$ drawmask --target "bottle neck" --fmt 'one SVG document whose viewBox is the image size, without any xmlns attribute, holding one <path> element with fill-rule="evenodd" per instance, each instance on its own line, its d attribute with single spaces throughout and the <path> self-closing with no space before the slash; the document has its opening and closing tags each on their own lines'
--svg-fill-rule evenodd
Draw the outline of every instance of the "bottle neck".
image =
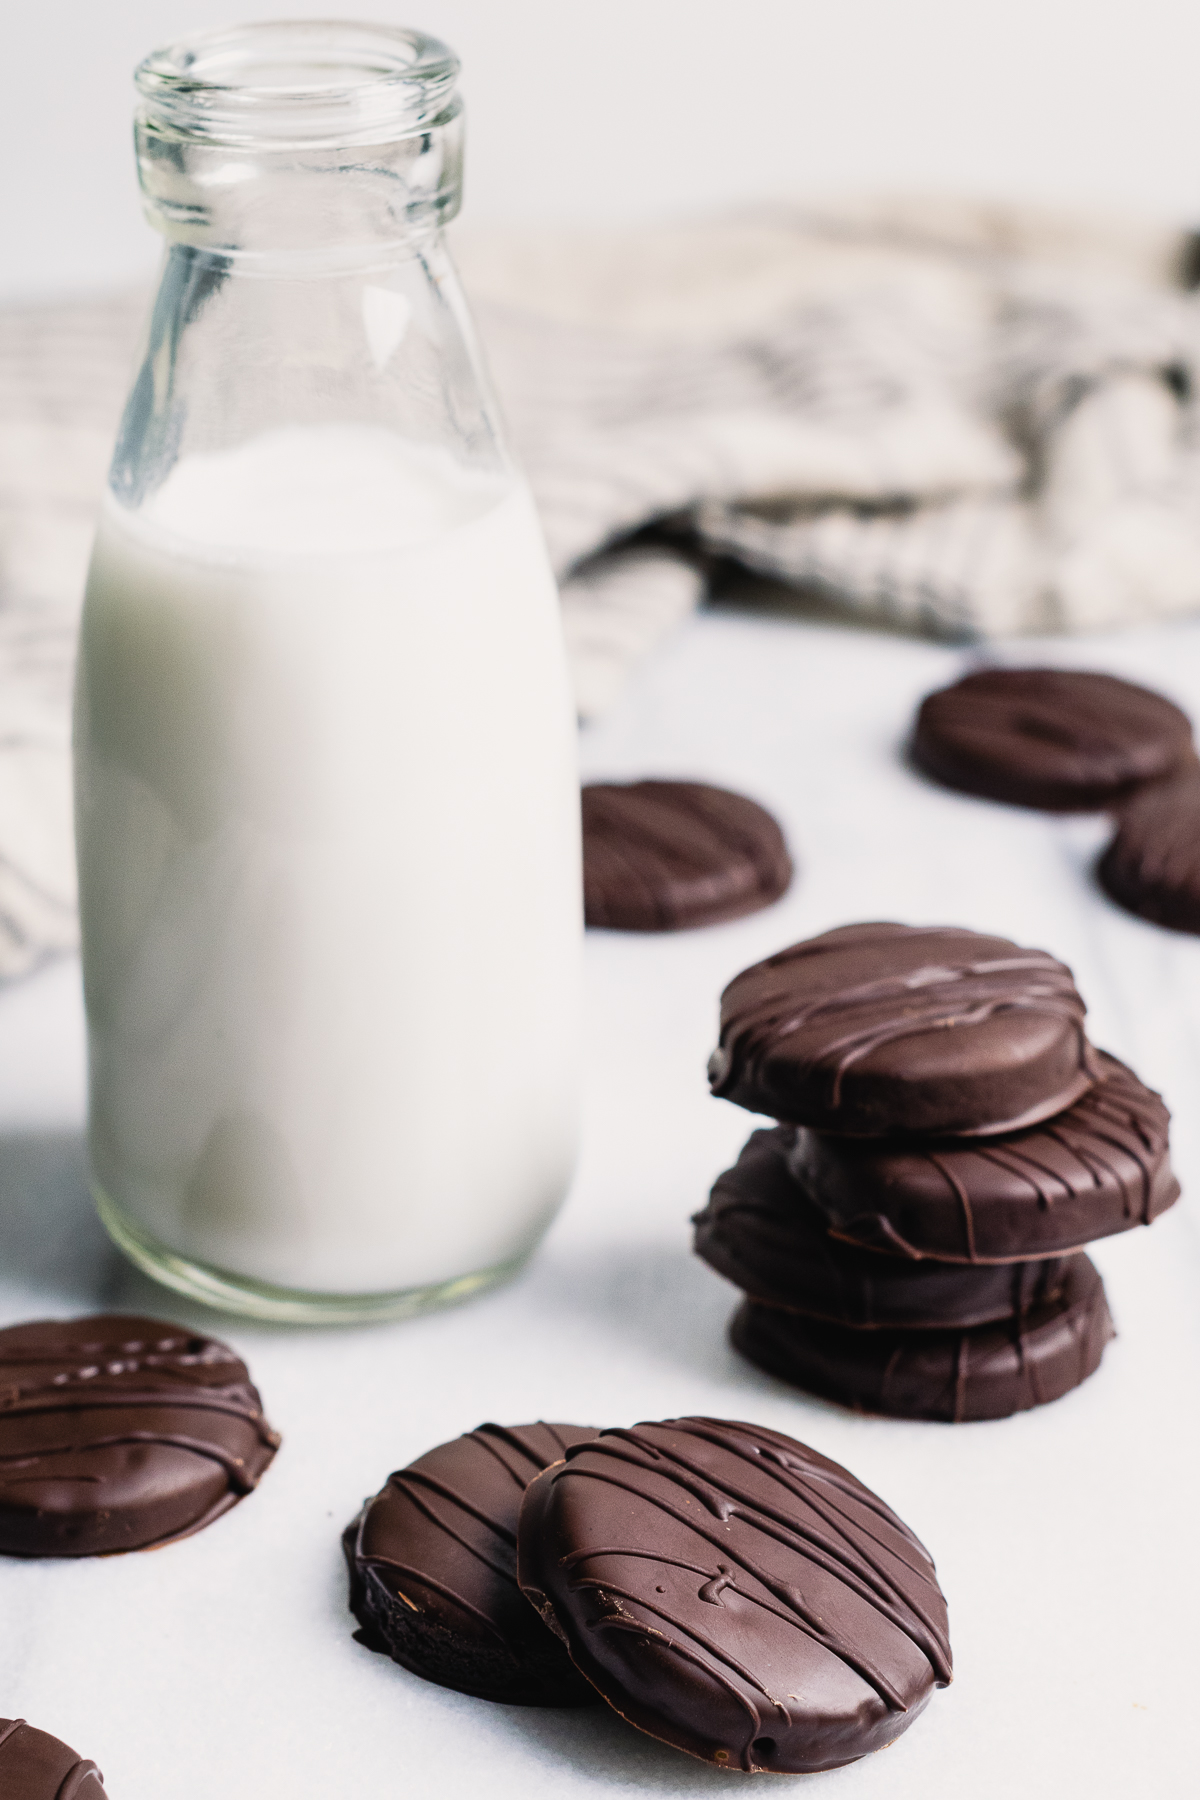
<svg viewBox="0 0 1200 1800">
<path fill-rule="evenodd" d="M 362 149 L 338 147 L 306 151 L 251 147 L 234 153 L 227 147 L 174 137 L 141 118 L 135 130 L 139 172 L 146 217 L 170 241 L 238 260 L 302 266 L 328 258 L 331 267 L 409 255 L 455 216 L 460 206 L 463 136 L 462 110 L 455 102 L 451 115 L 420 135 Z"/>
<path fill-rule="evenodd" d="M 415 33 L 332 22 L 278 22 L 197 36 L 148 57 L 136 73 L 140 102 L 134 125 L 139 174 L 147 217 L 171 242 L 251 265 L 336 268 L 410 254 L 456 214 L 461 196 L 463 129 L 462 106 L 453 91 L 458 63 L 444 45 Z"/>
</svg>

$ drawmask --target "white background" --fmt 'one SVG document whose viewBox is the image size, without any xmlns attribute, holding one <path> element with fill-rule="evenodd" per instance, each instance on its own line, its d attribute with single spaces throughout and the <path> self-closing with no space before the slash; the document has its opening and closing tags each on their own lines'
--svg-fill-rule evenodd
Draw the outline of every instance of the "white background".
<svg viewBox="0 0 1200 1800">
<path fill-rule="evenodd" d="M 245 0 L 246 16 L 375 16 L 432 30 L 460 51 L 469 112 L 468 216 L 478 221 L 642 218 L 815 188 L 934 188 L 1137 209 L 1189 220 L 1200 217 L 1200 13 L 1193 0 L 690 0 L 307 0 Z M 192 27 L 222 24 L 239 13 L 239 0 L 0 0 L 0 296 L 92 287 L 137 275 L 153 260 L 154 242 L 140 219 L 129 138 L 132 67 L 142 54 Z"/>
<path fill-rule="evenodd" d="M 697 615 L 636 676 L 617 711 L 583 736 L 588 775 L 686 774 L 754 793 L 781 819 L 800 867 L 778 905 L 731 924 L 663 936 L 588 932 L 584 1152 L 576 1185 L 545 1243 L 519 1281 L 466 1305 L 395 1325 L 353 1330 L 273 1330 L 205 1314 L 135 1274 L 107 1244 L 88 1202 L 83 1169 L 83 1038 L 77 962 L 64 961 L 0 995 L 0 1324 L 109 1309 L 193 1322 L 230 1339 L 248 1361 L 285 1444 L 258 1492 L 198 1536 L 147 1555 L 0 1562 L 0 1712 L 37 1721 L 101 1764 L 112 1800 L 831 1800 L 1195 1800 L 1200 1348 L 1200 941 L 1125 916 L 1093 887 L 1089 865 L 1106 833 L 1101 818 L 1058 819 L 948 793 L 910 772 L 900 753 L 919 696 L 961 671 L 962 653 L 935 644 L 723 607 Z M 952 1426 L 860 1417 L 795 1392 L 743 1363 L 724 1338 L 736 1293 L 690 1253 L 688 1220 L 755 1122 L 706 1090 L 720 988 L 742 966 L 804 936 L 862 917 L 955 922 L 1049 948 L 1074 966 L 1094 1037 L 1166 1093 L 1183 1200 L 1155 1224 L 1094 1245 L 1119 1333 L 1094 1377 L 1055 1404 L 997 1422 Z M 956 1681 L 891 1749 L 835 1773 L 790 1782 L 723 1773 L 658 1745 L 609 1714 L 498 1706 L 433 1687 L 352 1641 L 339 1531 L 391 1469 L 482 1420 L 563 1419 L 605 1425 L 694 1413 L 756 1420 L 813 1444 L 876 1489 L 930 1546 L 949 1602 Z M 1200 622 L 1039 646 L 1036 655 L 1112 668 L 1166 690 L 1200 719 Z"/>
</svg>

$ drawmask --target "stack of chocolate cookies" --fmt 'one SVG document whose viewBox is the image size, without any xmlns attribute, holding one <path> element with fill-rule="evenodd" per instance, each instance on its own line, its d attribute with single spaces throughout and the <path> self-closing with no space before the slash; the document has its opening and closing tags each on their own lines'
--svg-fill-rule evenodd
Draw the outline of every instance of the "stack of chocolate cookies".
<svg viewBox="0 0 1200 1800">
<path fill-rule="evenodd" d="M 747 1295 L 732 1322 L 732 1341 L 752 1362 L 808 1391 L 872 1413 L 955 1421 L 1002 1417 L 1058 1398 L 1094 1372 L 1113 1330 L 1101 1278 L 1081 1246 L 1156 1218 L 1180 1193 L 1168 1159 L 1168 1110 L 1126 1066 L 1090 1045 L 1071 971 L 1046 953 L 961 929 L 865 924 L 840 928 L 781 952 L 737 976 L 722 995 L 720 1043 L 709 1065 L 712 1092 L 781 1123 L 753 1134 L 734 1167 L 719 1177 L 696 1224 L 696 1251 Z"/>
</svg>

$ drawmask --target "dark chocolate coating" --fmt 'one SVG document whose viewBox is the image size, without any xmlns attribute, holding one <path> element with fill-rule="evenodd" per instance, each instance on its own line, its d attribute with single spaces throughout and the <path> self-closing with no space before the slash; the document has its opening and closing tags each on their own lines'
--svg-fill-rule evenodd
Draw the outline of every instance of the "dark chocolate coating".
<svg viewBox="0 0 1200 1800">
<path fill-rule="evenodd" d="M 1182 932 L 1200 934 L 1200 768 L 1189 763 L 1175 779 L 1143 789 L 1121 808 L 1114 837 L 1098 863 L 1097 876 L 1104 890 L 1124 908 L 1154 923 Z"/>
<path fill-rule="evenodd" d="M 1191 750 L 1192 732 L 1188 716 L 1162 695 L 1106 674 L 1070 670 L 989 668 L 975 672 L 950 687 L 926 697 L 919 710 L 912 745 L 913 761 L 923 770 L 948 786 L 979 796 L 1052 811 L 1094 810 L 1109 805 L 1142 783 L 1161 779 L 1181 763 Z"/>
<path fill-rule="evenodd" d="M 582 789 L 585 914 L 587 926 L 639 932 L 669 931 L 735 919 L 773 903 L 787 889 L 794 871 L 783 836 L 774 818 L 754 801 L 723 789 L 694 782 L 648 780 L 627 785 L 591 784 Z"/>
<path fill-rule="evenodd" d="M 106 1800 L 103 1778 L 95 1763 L 79 1756 L 76 1751 L 58 1739 L 19 1720 L 0 1719 L 0 1793 L 4 1800 Z"/>
<path fill-rule="evenodd" d="M 856 1329 L 939 1329 L 973 1326 L 1017 1316 L 1061 1290 L 1070 1261 L 1066 1258 L 966 1267 L 961 1264 L 910 1260 L 857 1248 L 829 1236 L 827 1221 L 791 1171 L 788 1159 L 796 1134 L 792 1127 L 755 1131 L 733 1167 L 717 1178 L 707 1208 L 695 1217 L 695 1251 L 757 1302 Z"/>
<path fill-rule="evenodd" d="M 819 1323 L 744 1300 L 729 1328 L 733 1345 L 751 1362 L 797 1387 L 859 1411 L 896 1417 L 956 1423 L 1005 1417 L 1053 1401 L 1082 1383 L 1098 1367 L 1104 1348 L 1114 1333 L 1101 1279 L 1086 1255 L 1071 1258 L 1067 1279 L 1059 1296 L 1035 1307 L 1018 1322 L 987 1325 L 963 1331 L 865 1333 Z"/>
<path fill-rule="evenodd" d="M 0 1553 L 22 1556 L 80 1556 L 146 1548 L 192 1534 L 220 1516 L 256 1487 L 281 1441 L 264 1420 L 260 1398 L 242 1361 L 224 1344 L 160 1320 L 108 1315 L 71 1320 L 30 1322 L 0 1331 Z"/>
<path fill-rule="evenodd" d="M 617 1711 L 643 1731 L 701 1759 L 731 1769 L 801 1772 L 840 1766 L 894 1741 L 952 1675 L 946 1609 L 929 1554 L 890 1509 L 843 1468 L 787 1437 L 753 1423 L 687 1418 L 605 1432 L 530 1483 L 520 1515 L 519 1554 L 521 1588 L 565 1642 L 575 1663 Z"/>
<path fill-rule="evenodd" d="M 1067 1111 L 1027 1130 L 985 1140 L 914 1143 L 903 1140 L 856 1142 L 799 1130 L 788 1158 L 793 1172 L 827 1219 L 832 1232 L 847 1243 L 904 1257 L 973 1264 L 1000 1263 L 1070 1253 L 1090 1242 L 1155 1220 L 1181 1192 L 1169 1162 L 1168 1111 L 1160 1098 L 1114 1057 L 1098 1052 L 1102 1080 Z"/>
<path fill-rule="evenodd" d="M 1007 940 L 955 928 L 873 923 L 841 927 L 786 949 L 738 974 L 722 994 L 720 1043 L 709 1064 L 713 1094 L 782 1121 L 849 1136 L 989 1135 L 1025 1126 L 1060 1112 L 1091 1087 L 1098 1069 L 1083 1027 L 1085 1009 L 1068 968 L 1043 951 L 1021 949 Z"/>
<path fill-rule="evenodd" d="M 597 1696 L 520 1593 L 516 1569 L 517 1519 L 527 1482 L 573 1446 L 596 1438 L 594 1428 L 540 1423 L 507 1428 L 488 1424 L 436 1448 L 394 1474 L 346 1530 L 342 1540 L 350 1574 L 350 1605 L 361 1626 L 359 1641 L 430 1681 L 477 1697 L 516 1704 L 568 1706 L 594 1703 Z"/>
</svg>

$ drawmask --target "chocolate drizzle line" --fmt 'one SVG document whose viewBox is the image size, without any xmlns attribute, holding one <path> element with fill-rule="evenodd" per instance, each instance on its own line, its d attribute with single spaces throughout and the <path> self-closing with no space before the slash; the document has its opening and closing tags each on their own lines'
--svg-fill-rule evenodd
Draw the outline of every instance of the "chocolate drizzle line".
<svg viewBox="0 0 1200 1800">
<path fill-rule="evenodd" d="M 37 1468 L 48 1458 L 140 1443 L 158 1446 L 172 1446 L 216 1462 L 224 1468 L 235 1491 L 244 1496 L 253 1491 L 259 1477 L 247 1476 L 244 1459 L 213 1443 L 170 1432 L 129 1431 L 105 1437 L 88 1435 L 77 1441 L 39 1447 L 36 1454 L 0 1455 L 0 1467 L 8 1463 L 17 1468 Z M 98 1476 L 79 1476 L 75 1480 L 101 1481 Z M 18 1481 L 39 1479 L 34 1475 L 16 1477 Z M 14 1486 L 13 1480 L 5 1479 L 2 1486 Z"/>
<path fill-rule="evenodd" d="M 1002 1323 L 923 1336 L 897 1329 L 872 1339 L 852 1330 L 816 1326 L 746 1300 L 733 1319 L 731 1334 L 735 1346 L 752 1362 L 800 1388 L 854 1408 L 895 1417 L 934 1419 L 950 1423 L 1000 1418 L 1050 1402 L 1082 1383 L 1098 1366 L 1105 1346 L 1114 1334 L 1101 1279 L 1085 1255 L 1068 1258 L 1063 1288 L 1054 1296 L 1032 1298 Z M 1014 1291 L 1019 1287 L 1021 1264 L 1013 1265 Z"/>
<path fill-rule="evenodd" d="M 1156 1114 L 1163 1110 L 1158 1097 L 1142 1087 L 1121 1065 L 1114 1065 L 1111 1073 L 1066 1112 L 1032 1130 L 1054 1142 L 1073 1161 L 1082 1180 L 1073 1181 L 1071 1170 L 1056 1169 L 1023 1144 L 973 1140 L 969 1151 L 926 1152 L 928 1159 L 943 1177 L 961 1207 L 967 1260 L 977 1260 L 974 1220 L 967 1187 L 954 1168 L 954 1155 L 973 1154 L 1026 1184 L 1031 1199 L 1044 1212 L 1052 1209 L 1058 1196 L 1066 1197 L 1088 1185 L 1099 1190 L 1106 1175 L 1122 1195 L 1124 1217 L 1150 1224 L 1154 1168 L 1166 1148 L 1165 1127 L 1156 1134 L 1151 1128 Z M 1127 1174 L 1134 1173 L 1140 1193 L 1136 1198 Z M 1117 1155 L 1104 1157 L 1097 1146 L 1106 1145 Z M 1123 1157 L 1134 1165 L 1129 1172 L 1120 1165 Z"/>
<path fill-rule="evenodd" d="M 667 1479 L 696 1497 L 714 1518 L 723 1522 L 735 1517 L 836 1578 L 904 1634 L 925 1655 L 940 1684 L 952 1679 L 948 1640 L 925 1608 L 903 1590 L 877 1557 L 864 1548 L 861 1538 L 886 1546 L 857 1522 L 853 1525 L 837 1497 L 840 1493 L 896 1530 L 900 1523 L 873 1497 L 831 1471 L 806 1463 L 799 1446 L 787 1452 L 768 1442 L 752 1442 L 752 1429 L 698 1419 L 678 1422 L 680 1437 L 695 1436 L 755 1467 L 816 1515 L 824 1529 L 798 1520 L 795 1509 L 769 1505 L 732 1481 L 718 1481 L 674 1444 L 671 1449 L 646 1443 L 637 1429 L 605 1432 L 597 1442 L 569 1454 L 557 1481 L 580 1475 L 623 1489 L 681 1523 L 714 1546 L 725 1560 L 715 1570 L 695 1569 L 706 1578 L 707 1599 L 720 1578 L 730 1586 L 731 1565 L 748 1575 L 781 1604 L 773 1605 L 739 1587 L 737 1592 L 822 1645 L 863 1678 L 894 1712 L 907 1710 L 895 1686 L 845 1636 L 816 1618 L 794 1586 L 775 1579 L 737 1554 L 725 1537 L 665 1498 L 610 1470 L 590 1466 L 596 1454 L 645 1469 L 659 1464 Z M 642 1596 L 627 1594 L 601 1577 L 581 1577 L 570 1585 L 629 1599 L 687 1635 L 770 1699 L 762 1684 L 707 1636 Z M 612 1546 L 578 1551 L 561 1560 L 566 1570 L 605 1556 L 654 1558 L 652 1553 Z M 911 1533 L 901 1526 L 898 1534 L 926 1564 L 925 1568 L 886 1549 L 912 1576 L 937 1592 L 929 1563 Z M 626 1617 L 619 1629 L 643 1630 Z M 714 1669 L 711 1673 L 728 1688 L 728 1680 Z M 576 1466 L 586 1449 L 589 1466 Z"/>
<path fill-rule="evenodd" d="M 388 1487 L 404 1495 L 414 1507 L 506 1582 L 517 1587 L 514 1569 L 493 1560 L 478 1543 L 467 1538 L 423 1497 L 423 1492 L 446 1500 L 485 1527 L 511 1549 L 516 1548 L 516 1526 L 507 1524 L 459 1489 L 421 1469 L 409 1467 L 395 1472 L 389 1478 Z M 488 1423 L 465 1436 L 494 1458 L 508 1475 L 520 1494 L 531 1480 L 545 1465 L 514 1430 Z M 500 1451 L 500 1444 L 512 1451 L 526 1467 L 520 1474 Z M 557 1433 L 548 1433 L 560 1451 L 566 1449 Z M 371 1554 L 370 1560 L 381 1564 L 388 1559 Z"/>
<path fill-rule="evenodd" d="M 972 1259 L 969 1263 L 885 1254 L 831 1235 L 829 1214 L 812 1200 L 805 1174 L 789 1164 L 797 1135 L 788 1127 L 753 1131 L 734 1165 L 717 1177 L 705 1209 L 694 1218 L 694 1250 L 708 1265 L 759 1304 L 833 1325 L 870 1330 L 915 1329 L 941 1332 L 995 1322 L 1011 1316 L 1025 1295 L 1032 1300 L 1058 1292 L 1064 1277 L 1063 1257 L 1032 1257 L 1015 1265 Z"/>
<path fill-rule="evenodd" d="M 1168 1113 L 1161 1099 L 1114 1057 L 1099 1051 L 1100 1081 L 1058 1116 L 1007 1134 L 966 1140 L 887 1140 L 842 1152 L 836 1139 L 811 1132 L 798 1134 L 789 1167 L 824 1212 L 833 1239 L 909 1257 L 978 1264 L 1071 1253 L 1093 1239 L 1138 1224 L 1148 1224 L 1176 1198 L 1179 1190 L 1168 1163 Z M 952 1199 L 961 1232 L 947 1231 L 937 1186 L 923 1179 L 920 1164 L 936 1172 L 940 1186 Z M 1062 1222 L 1019 1229 L 1024 1206 L 1041 1216 L 1059 1213 Z"/>
<path fill-rule="evenodd" d="M 789 1624 L 842 1660 L 876 1691 L 890 1710 L 904 1713 L 908 1710 L 893 1684 L 872 1665 L 824 1629 L 819 1618 L 804 1606 L 802 1597 L 793 1586 L 771 1583 L 726 1547 L 718 1537 L 700 1532 L 726 1551 L 739 1567 L 787 1601 L 786 1609 L 738 1587 L 741 1597 L 762 1611 Z M 655 1614 L 673 1627 L 687 1633 L 710 1654 L 728 1665 L 777 1706 L 768 1689 L 743 1665 L 727 1654 L 710 1638 L 644 1597 L 602 1578 L 581 1578 L 572 1583 L 574 1591 L 594 1590 L 602 1594 L 614 1594 Z M 717 1596 L 726 1587 L 737 1586 L 723 1563 L 714 1577 L 708 1569 L 641 1551 L 631 1552 L 615 1546 L 581 1553 L 561 1560 L 565 1569 L 580 1560 L 609 1556 L 630 1557 L 655 1561 L 660 1566 L 677 1566 L 706 1578 L 698 1598 L 709 1604 L 722 1604 Z M 662 1505 L 659 1509 L 697 1529 L 687 1515 Z M 637 1631 L 636 1621 L 621 1620 L 622 1629 Z M 609 1483 L 635 1493 L 640 1491 L 616 1480 Z M 615 1621 L 601 1618 L 596 1628 L 610 1627 Z"/>
<path fill-rule="evenodd" d="M 244 1384 L 237 1384 L 226 1388 L 198 1389 L 189 1393 L 168 1387 L 140 1392 L 98 1386 L 87 1390 L 85 1403 L 88 1412 L 112 1408 L 194 1409 L 236 1417 L 253 1426 L 264 1446 L 276 1448 L 281 1440 L 278 1434 L 267 1425 L 259 1407 L 241 1397 L 248 1392 Z M 46 1389 L 0 1390 L 0 1420 L 82 1410 L 79 1391 L 56 1393 L 54 1398 L 27 1404 L 9 1397 L 14 1392 L 50 1392 Z"/>
<path fill-rule="evenodd" d="M 572 1664 L 562 1644 L 523 1597 L 517 1578 L 517 1518 L 528 1483 L 549 1465 L 560 1462 L 567 1445 L 596 1437 L 593 1428 L 562 1424 L 556 1428 L 540 1423 L 511 1427 L 488 1424 L 429 1451 L 410 1466 L 395 1471 L 342 1536 L 350 1574 L 350 1607 L 360 1623 L 359 1641 L 423 1677 L 459 1691 L 514 1704 L 573 1705 L 596 1703 L 596 1693 Z"/>
<path fill-rule="evenodd" d="M 518 1590 L 514 1563 L 490 1553 L 484 1542 L 465 1534 L 449 1516 L 433 1504 L 434 1499 L 443 1499 L 482 1526 L 512 1552 L 516 1550 L 515 1507 L 511 1524 L 477 1503 L 471 1495 L 418 1467 L 408 1467 L 392 1473 L 385 1489 L 401 1494 L 415 1509 L 503 1582 Z M 520 1495 L 546 1464 L 523 1440 L 518 1430 L 487 1423 L 464 1436 L 499 1462 Z M 478 1607 L 462 1594 L 419 1569 L 372 1550 L 364 1558 L 373 1566 L 393 1568 L 434 1589 L 479 1619 L 503 1643 L 503 1635 Z M 565 1454 L 566 1448 L 560 1435 L 543 1425 L 556 1449 Z M 524 1467 L 519 1473 L 503 1453 L 503 1449 L 510 1450 Z"/>
<path fill-rule="evenodd" d="M 1148 1224 L 1152 1190 L 1152 1163 L 1165 1146 L 1165 1132 L 1155 1138 L 1149 1125 L 1160 1102 L 1118 1068 L 1098 1087 L 1085 1094 L 1069 1112 L 1043 1124 L 1039 1129 L 1073 1157 L 1095 1188 L 1102 1184 L 1094 1163 L 1117 1182 L 1126 1198 L 1126 1217 L 1139 1216 Z M 1053 1205 L 1055 1188 L 1070 1192 L 1068 1180 L 1019 1145 L 989 1145 L 983 1142 L 976 1153 L 1024 1178 L 1040 1204 L 1047 1209 Z M 1096 1140 L 1109 1146 L 1134 1162 L 1141 1186 L 1141 1206 L 1136 1206 L 1119 1165 L 1102 1157 L 1094 1148 Z"/>
<path fill-rule="evenodd" d="M 596 1591 L 599 1595 L 624 1599 L 659 1618 L 674 1629 L 682 1629 L 709 1654 L 732 1670 L 773 1704 L 777 1704 L 767 1688 L 749 1668 L 695 1627 L 685 1627 L 668 1609 L 606 1579 L 582 1577 L 572 1583 L 575 1591 Z M 594 1621 L 592 1628 L 598 1630 L 622 1629 L 634 1633 L 643 1629 L 638 1622 L 629 1618 L 611 1614 Z M 789 1615 L 744 1593 L 744 1598 L 781 1618 L 789 1619 Z M 705 1582 L 705 1590 L 712 1587 L 715 1577 Z M 708 1570 L 697 1570 L 701 1574 L 707 1576 Z M 608 1553 L 620 1555 L 620 1551 Z M 591 1552 L 595 1555 L 605 1552 Z"/>
<path fill-rule="evenodd" d="M 931 1151 L 928 1159 L 942 1175 L 958 1201 L 964 1229 L 968 1259 L 974 1262 L 976 1255 L 974 1221 L 970 1198 L 965 1186 L 944 1159 Z"/>
<path fill-rule="evenodd" d="M 108 1318 L 20 1325 L 0 1333 L 0 1509 L 5 1549 L 12 1554 L 87 1554 L 147 1545 L 198 1530 L 256 1487 L 281 1440 L 268 1424 L 243 1362 L 228 1346 L 151 1320 Z M 227 1491 L 211 1501 L 208 1475 L 182 1477 L 182 1465 L 161 1480 L 106 1453 L 142 1445 L 167 1452 L 183 1452 L 223 1469 Z M 80 1491 L 79 1507 L 65 1536 L 62 1515 L 34 1492 L 40 1481 Z M 181 1523 L 182 1481 L 195 1483 L 200 1517 Z M 56 1462 L 73 1457 L 83 1460 L 78 1470 L 55 1468 Z M 42 1434 L 29 1422 L 48 1421 Z M 90 1487 L 97 1491 L 95 1501 L 83 1498 Z"/>
<path fill-rule="evenodd" d="M 502 1467 L 516 1488 L 522 1493 L 530 1480 L 545 1465 L 531 1454 L 513 1429 L 486 1423 L 468 1436 Z M 528 1467 L 519 1474 L 501 1452 L 500 1445 L 510 1448 Z M 560 1451 L 564 1448 L 561 1439 L 548 1427 L 544 1427 Z M 503 1530 L 501 1526 L 489 1519 L 494 1529 Z M 516 1542 L 515 1532 L 511 1534 L 511 1542 Z"/>
<path fill-rule="evenodd" d="M 867 1018 L 831 1041 L 823 1042 L 810 1058 L 797 1058 L 797 1071 L 803 1076 L 833 1060 L 832 1105 L 839 1105 L 845 1073 L 855 1064 L 887 1044 L 951 1026 L 972 1026 L 1009 1012 L 1032 1012 L 1070 1021 L 1079 1027 L 1081 1066 L 1092 1072 L 1091 1051 L 1082 1033 L 1084 1008 L 1069 970 L 1046 952 L 1026 951 L 1011 957 L 924 965 L 905 974 L 882 976 L 795 1006 L 788 986 L 778 987 L 740 1010 L 732 1006 L 722 1033 L 725 1067 L 718 1066 L 711 1088 L 719 1096 L 788 1037 L 817 1020 L 878 1012 L 883 1003 L 919 993 L 925 1001 L 919 1014 L 890 1007 L 884 1017 Z M 768 967 L 779 968 L 842 949 L 844 945 L 798 945 L 770 959 Z M 890 933 L 857 938 L 858 945 L 892 941 Z M 925 928 L 929 935 L 946 937 L 945 928 Z M 1014 976 L 1037 977 L 1016 985 Z"/>
<path fill-rule="evenodd" d="M 241 1360 L 224 1346 L 205 1340 L 201 1352 L 171 1352 L 172 1340 L 161 1340 L 158 1351 L 145 1354 L 141 1343 L 52 1343 L 29 1347 L 23 1354 L 20 1344 L 0 1347 L 0 1372 L 70 1360 L 68 1366 L 37 1382 L 0 1382 L 0 1420 L 58 1412 L 92 1411 L 104 1408 L 191 1408 L 238 1417 L 253 1427 L 263 1445 L 275 1450 L 282 1440 L 267 1424 L 248 1381 L 234 1382 L 224 1386 L 182 1385 L 178 1378 L 195 1369 L 208 1369 L 224 1363 L 242 1368 Z M 124 1377 L 160 1372 L 168 1378 L 158 1387 L 129 1388 L 121 1384 Z M 96 1360 L 78 1365 L 79 1351 L 90 1351 Z"/>
<path fill-rule="evenodd" d="M 405 1494 L 409 1501 L 434 1522 L 442 1525 L 442 1517 L 421 1498 L 421 1490 L 450 1502 L 491 1531 L 509 1545 L 516 1545 L 515 1532 L 494 1516 L 479 1506 L 458 1488 L 423 1471 L 403 1469 L 389 1478 L 389 1486 Z"/>
<path fill-rule="evenodd" d="M 625 785 L 604 783 L 584 785 L 582 798 L 585 913 L 588 926 L 641 930 L 672 930 L 735 917 L 770 903 L 786 889 L 793 870 L 778 824 L 760 806 L 741 795 L 695 783 L 650 780 Z"/>
<path fill-rule="evenodd" d="M 509 1532 L 504 1525 L 465 1500 L 453 1489 L 446 1485 L 428 1482 L 397 1481 L 394 1476 L 388 1484 L 403 1493 L 413 1507 L 502 1580 L 515 1584 L 515 1577 L 511 1569 L 494 1560 L 479 1543 L 464 1535 L 439 1511 L 427 1503 L 418 1490 L 421 1486 L 456 1505 L 507 1544 L 515 1545 L 515 1534 Z M 391 1560 L 383 1555 L 371 1552 L 370 1562 L 382 1564 Z"/>
</svg>

